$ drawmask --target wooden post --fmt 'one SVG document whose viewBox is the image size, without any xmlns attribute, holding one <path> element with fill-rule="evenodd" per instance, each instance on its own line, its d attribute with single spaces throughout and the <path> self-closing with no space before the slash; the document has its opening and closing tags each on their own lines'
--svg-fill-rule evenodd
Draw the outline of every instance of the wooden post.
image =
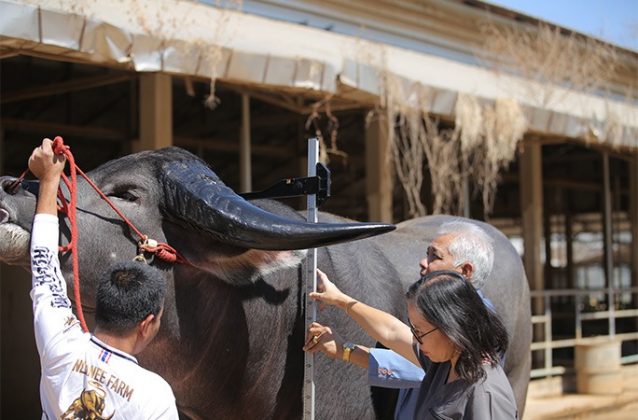
<svg viewBox="0 0 638 420">
<path fill-rule="evenodd" d="M 299 115 L 297 118 L 296 128 L 297 136 L 295 143 L 295 159 L 293 176 L 298 177 L 303 177 L 307 176 L 308 162 L 307 149 L 308 139 L 305 124 L 306 120 L 306 116 Z M 305 196 L 301 196 L 296 199 L 298 209 L 305 209 L 307 204 L 307 199 Z"/>
<path fill-rule="evenodd" d="M 551 263 L 552 257 L 551 241 L 552 229 L 551 221 L 552 213 L 550 210 L 553 204 L 555 206 L 555 197 L 556 189 L 552 187 L 548 187 L 547 191 L 547 195 L 543 201 L 543 235 L 545 239 L 544 244 L 545 253 L 544 276 L 543 274 L 544 280 L 551 280 L 551 271 L 552 267 Z M 554 284 L 545 284 L 545 288 L 562 288 L 562 286 Z"/>
<path fill-rule="evenodd" d="M 4 176 L 4 159 L 5 161 L 4 152 L 5 147 L 4 142 L 4 130 L 0 128 L 0 176 Z M 0 268 L 0 285 L 3 285 L 2 276 L 2 272 L 3 270 L 1 265 Z M 2 290 L 1 286 L 0 287 L 0 299 L 2 296 L 1 290 Z M 0 308 L 4 305 L 0 304 Z M 0 322 L 1 320 L 1 314 L 0 316 Z M 3 301 L 1 300 L 0 300 L 1 303 Z M 0 353 L 1 355 L 1 350 Z"/>
<path fill-rule="evenodd" d="M 140 74 L 140 96 L 139 100 L 140 108 L 139 116 L 140 122 L 140 137 L 139 141 L 134 141 L 132 145 L 132 150 L 136 152 L 144 150 L 152 150 L 172 146 L 173 142 L 172 105 L 172 89 L 171 76 L 159 73 Z"/>
<path fill-rule="evenodd" d="M 242 122 L 240 130 L 240 148 L 239 152 L 240 158 L 240 192 L 248 192 L 252 191 L 251 157 L 251 134 L 250 111 L 250 97 L 246 94 L 241 94 L 241 104 L 242 106 L 241 113 Z"/>
<path fill-rule="evenodd" d="M 366 158 L 366 193 L 368 205 L 368 219 L 371 220 L 391 223 L 393 221 L 392 204 L 392 193 L 393 183 L 392 168 L 390 156 L 389 139 L 389 130 L 393 129 L 385 114 L 377 113 L 366 128 L 365 139 L 366 144 L 365 148 Z"/>
<path fill-rule="evenodd" d="M 630 208 L 630 215 L 632 239 L 631 248 L 631 269 L 632 287 L 638 287 L 638 153 L 634 153 L 631 161 L 629 165 L 629 186 Z M 638 304 L 638 296 L 634 293 L 634 305 Z"/>
<path fill-rule="evenodd" d="M 523 260 L 529 285 L 531 290 L 544 290 L 543 265 L 541 259 L 541 253 L 543 249 L 543 185 L 542 162 L 542 145 L 537 142 L 526 141 L 520 157 L 519 174 L 522 224 L 523 230 L 524 252 Z M 532 302 L 532 309 L 533 315 L 541 315 L 545 314 L 544 298 L 535 298 Z M 544 329 L 542 324 L 536 324 L 534 330 L 534 341 L 551 340 L 551 337 L 545 337 Z M 534 352 L 533 357 L 537 363 L 541 363 L 545 360 L 542 352 Z"/>
<path fill-rule="evenodd" d="M 543 243 L 543 209 L 542 146 L 538 143 L 526 142 L 520 158 L 520 173 L 519 178 L 520 182 L 521 210 L 524 241 L 524 265 L 531 290 L 544 290 L 543 266 L 541 260 L 541 254 Z"/>
<path fill-rule="evenodd" d="M 615 307 L 614 303 L 615 301 L 613 292 L 614 288 L 613 275 L 613 255 L 612 232 L 612 196 L 611 189 L 609 153 L 605 150 L 602 155 L 603 183 L 603 226 L 604 248 L 604 268 L 607 285 L 608 297 L 609 325 L 609 334 L 612 338 L 615 334 L 615 324 L 614 313 Z"/>
<path fill-rule="evenodd" d="M 571 191 L 567 189 L 563 191 L 564 197 L 565 232 L 566 243 L 567 283 L 567 288 L 572 289 L 576 287 L 575 280 L 575 272 L 574 259 L 573 242 L 574 238 L 573 227 L 573 223 L 571 197 Z"/>
<path fill-rule="evenodd" d="M 5 161 L 4 154 L 5 147 L 4 140 L 4 130 L 0 128 L 0 176 L 4 175 L 4 159 Z"/>
</svg>

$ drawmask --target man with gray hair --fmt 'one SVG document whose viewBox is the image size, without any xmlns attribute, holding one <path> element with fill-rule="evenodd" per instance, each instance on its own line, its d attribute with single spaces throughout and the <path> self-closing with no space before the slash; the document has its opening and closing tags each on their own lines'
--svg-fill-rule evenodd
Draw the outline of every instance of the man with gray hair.
<svg viewBox="0 0 638 420">
<path fill-rule="evenodd" d="M 472 223 L 460 219 L 444 223 L 438 230 L 436 238 L 431 243 L 427 250 L 427 255 L 419 264 L 421 268 L 420 275 L 424 275 L 432 271 L 443 270 L 450 270 L 457 271 L 470 280 L 475 288 L 479 290 L 483 287 L 492 269 L 494 257 L 493 241 L 483 229 Z"/>
<path fill-rule="evenodd" d="M 494 258 L 493 240 L 482 228 L 477 225 L 462 219 L 457 219 L 441 225 L 434 240 L 428 246 L 426 255 L 419 263 L 421 276 L 440 270 L 451 270 L 460 273 L 472 283 L 488 308 L 494 312 L 493 304 L 479 291 L 484 285 L 492 269 Z M 324 346 L 322 341 L 318 343 L 318 350 L 332 358 L 347 361 L 368 370 L 368 379 L 371 386 L 400 389 L 393 417 L 398 420 L 413 419 L 418 395 L 418 390 L 425 374 L 422 368 L 414 364 L 391 350 L 367 347 L 343 341 L 337 334 L 332 332 L 337 346 Z"/>
</svg>

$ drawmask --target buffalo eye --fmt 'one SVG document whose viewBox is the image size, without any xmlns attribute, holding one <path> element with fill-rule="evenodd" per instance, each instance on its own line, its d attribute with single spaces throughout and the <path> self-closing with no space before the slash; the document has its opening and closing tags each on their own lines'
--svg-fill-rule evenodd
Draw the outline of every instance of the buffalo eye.
<svg viewBox="0 0 638 420">
<path fill-rule="evenodd" d="M 119 192 L 114 192 L 110 194 L 111 197 L 119 199 L 124 201 L 131 202 L 135 202 L 140 198 L 128 191 L 121 191 Z"/>
</svg>

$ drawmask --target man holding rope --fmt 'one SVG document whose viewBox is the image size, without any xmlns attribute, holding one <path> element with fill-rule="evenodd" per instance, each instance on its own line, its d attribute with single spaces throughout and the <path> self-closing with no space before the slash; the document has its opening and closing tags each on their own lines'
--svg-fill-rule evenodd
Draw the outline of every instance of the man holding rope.
<svg viewBox="0 0 638 420">
<path fill-rule="evenodd" d="M 66 161 L 64 157 L 53 152 L 51 139 L 44 139 L 41 146 L 34 150 L 29 160 L 29 169 L 40 181 L 39 192 L 32 232 L 31 249 L 32 287 L 31 295 L 33 302 L 35 338 L 41 364 L 40 393 L 44 419 L 66 419 L 83 418 L 106 419 L 115 418 L 178 419 L 174 395 L 168 383 L 156 374 L 140 367 L 134 356 L 146 348 L 159 330 L 163 308 L 166 285 L 160 273 L 140 262 L 121 263 L 111 268 L 99 282 L 96 297 L 96 327 L 93 334 L 83 332 L 79 322 L 72 312 L 58 258 L 59 229 L 56 195 Z"/>
</svg>

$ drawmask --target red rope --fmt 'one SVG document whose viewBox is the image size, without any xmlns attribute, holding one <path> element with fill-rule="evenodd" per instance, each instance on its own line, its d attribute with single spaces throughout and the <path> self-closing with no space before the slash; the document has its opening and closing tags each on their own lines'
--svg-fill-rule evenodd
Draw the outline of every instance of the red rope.
<svg viewBox="0 0 638 420">
<path fill-rule="evenodd" d="M 54 153 L 64 155 L 69 162 L 71 180 L 63 173 L 62 179 L 70 194 L 70 199 L 68 203 L 59 187 L 58 194 L 61 203 L 59 210 L 67 215 L 70 223 L 71 237 L 68 245 L 60 248 L 60 252 L 71 252 L 72 256 L 74 283 L 74 297 L 76 304 L 76 309 L 83 331 L 88 331 L 81 305 L 79 268 L 78 257 L 78 233 L 76 220 L 77 198 L 77 173 L 79 173 L 99 195 L 132 230 L 139 236 L 138 251 L 152 253 L 165 262 L 186 264 L 189 262 L 167 243 L 156 244 L 143 234 L 126 217 L 76 164 L 73 155 L 70 150 L 69 146 L 64 145 L 62 137 L 56 136 L 52 145 Z"/>
<path fill-rule="evenodd" d="M 74 158 L 68 147 L 64 145 L 61 137 L 57 136 L 54 140 L 52 147 L 55 154 L 66 156 L 69 163 L 71 178 L 70 182 L 66 175 L 62 173 L 62 178 L 70 193 L 70 199 L 68 203 L 65 199 L 60 188 L 58 188 L 58 196 L 62 204 L 62 211 L 64 211 L 69 219 L 70 224 L 71 236 L 69 244 L 61 249 L 61 252 L 70 251 L 72 256 L 74 283 L 74 297 L 76 305 L 76 310 L 82 329 L 86 332 L 88 331 L 81 304 L 79 277 L 79 268 L 77 242 L 78 238 L 76 218 L 77 195 L 77 191 L 75 187 L 77 184 L 77 176 Z"/>
</svg>

